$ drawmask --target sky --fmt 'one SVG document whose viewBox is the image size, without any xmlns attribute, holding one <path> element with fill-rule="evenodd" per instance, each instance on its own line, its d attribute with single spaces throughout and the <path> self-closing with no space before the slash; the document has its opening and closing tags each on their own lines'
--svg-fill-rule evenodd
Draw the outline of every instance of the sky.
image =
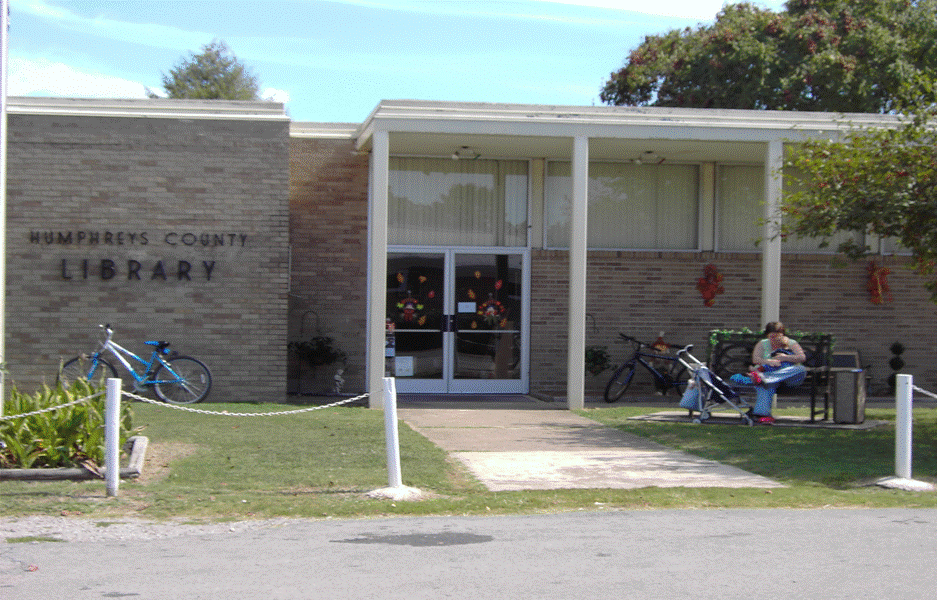
<svg viewBox="0 0 937 600">
<path fill-rule="evenodd" d="M 8 95 L 95 98 L 145 98 L 148 90 L 163 94 L 162 75 L 214 40 L 222 40 L 258 79 L 262 97 L 284 103 L 292 121 L 362 123 L 382 99 L 402 99 L 587 106 L 600 104 L 598 93 L 611 72 L 621 67 L 627 54 L 647 36 L 713 22 L 724 0 L 332 0 L 8 0 L 11 12 L 8 45 Z M 752 3 L 777 11 L 782 9 L 783 0 L 756 0 Z"/>
</svg>

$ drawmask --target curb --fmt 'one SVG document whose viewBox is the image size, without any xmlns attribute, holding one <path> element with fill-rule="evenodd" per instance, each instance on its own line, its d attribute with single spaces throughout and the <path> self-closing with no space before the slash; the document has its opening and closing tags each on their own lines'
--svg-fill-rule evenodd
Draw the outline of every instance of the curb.
<svg viewBox="0 0 937 600">
<path fill-rule="evenodd" d="M 39 481 L 103 479 L 106 474 L 106 469 L 103 465 L 96 473 L 86 468 L 47 468 L 25 469 L 0 469 L 0 481 L 9 480 L 32 480 Z M 148 445 L 148 438 L 144 436 L 134 436 L 127 439 L 127 444 L 130 448 L 130 456 L 128 466 L 120 469 L 120 478 L 138 478 L 142 471 L 146 449 Z"/>
</svg>

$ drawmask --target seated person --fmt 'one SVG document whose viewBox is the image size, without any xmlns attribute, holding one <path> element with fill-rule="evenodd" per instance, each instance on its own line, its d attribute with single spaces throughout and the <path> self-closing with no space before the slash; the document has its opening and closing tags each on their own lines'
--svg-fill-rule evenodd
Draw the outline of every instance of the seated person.
<svg viewBox="0 0 937 600">
<path fill-rule="evenodd" d="M 780 322 L 768 322 L 765 328 L 765 339 L 760 340 L 753 349 L 752 360 L 755 370 L 749 375 L 756 387 L 756 402 L 751 415 L 758 423 L 769 424 L 775 422 L 770 412 L 774 395 L 779 386 L 794 387 L 803 383 L 806 376 L 806 368 L 802 365 L 806 360 L 806 354 L 797 342 L 787 337 L 784 325 Z"/>
</svg>

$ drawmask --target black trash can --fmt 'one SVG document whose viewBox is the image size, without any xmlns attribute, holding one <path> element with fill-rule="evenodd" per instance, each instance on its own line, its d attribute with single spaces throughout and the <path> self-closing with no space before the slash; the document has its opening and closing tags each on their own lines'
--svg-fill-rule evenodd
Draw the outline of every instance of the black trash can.
<svg viewBox="0 0 937 600">
<path fill-rule="evenodd" d="M 833 411 L 833 419 L 835 423 L 852 424 L 859 424 L 865 421 L 866 383 L 864 371 L 860 369 L 833 369 L 831 373 L 832 381 L 831 380 Z"/>
</svg>

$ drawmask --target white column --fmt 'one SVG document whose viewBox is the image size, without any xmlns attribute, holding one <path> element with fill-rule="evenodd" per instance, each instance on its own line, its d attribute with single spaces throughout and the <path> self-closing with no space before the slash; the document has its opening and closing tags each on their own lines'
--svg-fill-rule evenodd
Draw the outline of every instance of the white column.
<svg viewBox="0 0 937 600">
<path fill-rule="evenodd" d="M 5 338 L 6 332 L 5 321 L 6 313 L 5 309 L 6 279 L 6 216 L 7 150 L 7 135 L 8 51 L 9 19 L 8 11 L 9 7 L 7 0 L 1 0 L 0 5 L 0 226 L 0 273 L 0 364 L 5 363 Z M 4 395 L 5 383 L 3 370 L 0 370 L 0 416 L 3 416 Z"/>
<path fill-rule="evenodd" d="M 369 394 L 369 408 L 383 409 L 383 384 L 385 364 L 385 341 L 387 258 L 388 202 L 389 168 L 389 135 L 387 131 L 374 131 L 370 161 L 369 220 L 369 245 L 368 280 L 369 286 L 367 320 L 367 390 Z"/>
<path fill-rule="evenodd" d="M 781 199 L 783 158 L 783 141 L 775 140 L 768 143 L 765 161 L 765 196 L 762 265 L 762 280 L 761 325 L 771 321 L 780 321 L 781 257 L 781 239 L 779 235 L 779 212 Z"/>
<path fill-rule="evenodd" d="M 569 410 L 584 408 L 586 290 L 587 254 L 588 173 L 589 151 L 589 140 L 585 137 L 576 137 L 573 142 L 572 169 L 571 225 L 569 249 L 569 312 L 568 339 L 567 400 Z"/>
</svg>

